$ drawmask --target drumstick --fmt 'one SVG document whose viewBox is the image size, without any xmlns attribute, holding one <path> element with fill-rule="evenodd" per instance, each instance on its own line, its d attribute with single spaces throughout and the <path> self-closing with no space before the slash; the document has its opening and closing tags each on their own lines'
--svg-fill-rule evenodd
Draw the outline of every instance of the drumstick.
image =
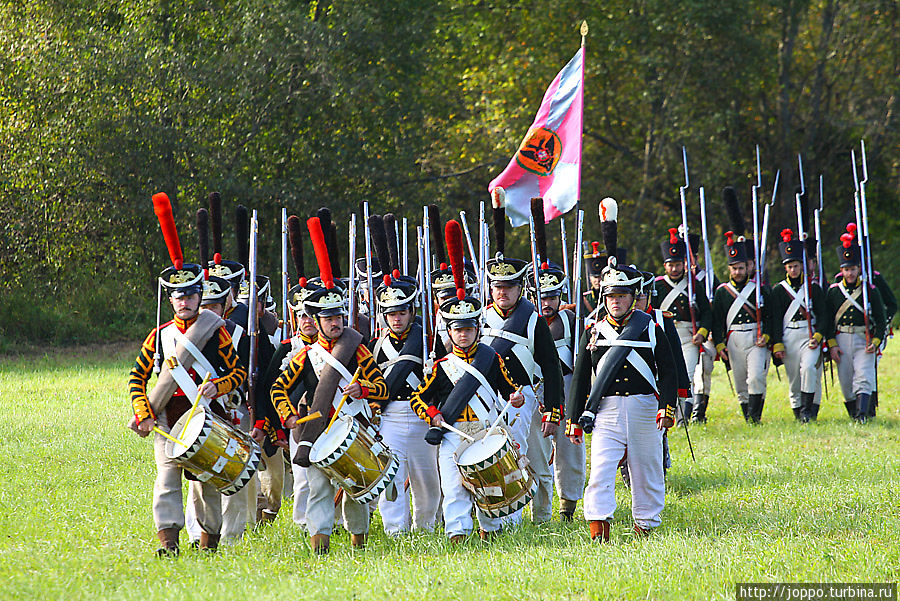
<svg viewBox="0 0 900 601">
<path fill-rule="evenodd" d="M 492 424 L 485 435 L 485 439 L 492 434 L 505 414 L 508 409 L 511 405 L 512 401 L 508 400 L 498 416 Z M 519 393 L 523 386 L 519 386 L 516 390 L 514 394 Z"/>
<path fill-rule="evenodd" d="M 296 424 L 300 424 L 317 419 L 321 417 L 321 411 L 315 411 L 315 412 L 297 420 Z"/>
<path fill-rule="evenodd" d="M 474 443 L 475 439 L 467 434 L 446 423 L 442 421 L 441 426 L 450 431 L 455 433 L 464 438 Z"/>
<path fill-rule="evenodd" d="M 341 409 L 349 395 L 344 394 L 341 399 L 337 408 L 336 408 L 331 420 L 325 430 L 326 434 L 330 429 L 330 428 L 336 420 L 338 416 Z M 348 386 L 356 382 L 360 374 L 360 368 L 358 367 L 351 380 Z"/>
<path fill-rule="evenodd" d="M 186 421 L 178 438 L 180 441 L 183 437 L 190 421 L 202 396 L 201 390 L 210 380 L 211 376 L 211 372 L 207 372 L 202 382 L 198 388 L 197 396 L 191 408 L 190 412 Z"/>
<path fill-rule="evenodd" d="M 165 438 L 170 440 L 183 446 L 187 449 L 189 447 L 185 443 L 163 431 L 159 427 L 154 427 L 152 431 L 159 434 Z"/>
</svg>

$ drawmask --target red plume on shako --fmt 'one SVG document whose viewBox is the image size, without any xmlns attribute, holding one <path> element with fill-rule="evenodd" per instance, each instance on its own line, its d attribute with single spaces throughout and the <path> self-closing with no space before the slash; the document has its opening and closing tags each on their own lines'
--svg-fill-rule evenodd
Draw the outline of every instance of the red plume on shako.
<svg viewBox="0 0 900 601">
<path fill-rule="evenodd" d="M 156 193 L 152 198 L 155 214 L 157 215 L 172 265 L 162 271 L 159 277 L 159 282 L 171 297 L 179 297 L 200 294 L 202 290 L 203 270 L 200 265 L 184 262 L 181 246 L 174 221 L 171 203 L 169 197 L 164 193 Z"/>
</svg>

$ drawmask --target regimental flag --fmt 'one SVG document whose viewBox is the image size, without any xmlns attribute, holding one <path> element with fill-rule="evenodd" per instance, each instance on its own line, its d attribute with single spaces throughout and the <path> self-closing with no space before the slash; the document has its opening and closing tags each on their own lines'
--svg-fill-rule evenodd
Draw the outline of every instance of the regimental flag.
<svg viewBox="0 0 900 601">
<path fill-rule="evenodd" d="M 580 196 L 581 162 L 583 121 L 584 47 L 581 47 L 569 62 L 557 75 L 547 90 L 534 120 L 513 158 L 503 172 L 488 184 L 489 193 L 497 187 L 505 188 L 507 201 L 506 212 L 512 226 L 528 224 L 531 198 L 543 197 L 545 218 L 547 222 L 573 209 Z"/>
</svg>

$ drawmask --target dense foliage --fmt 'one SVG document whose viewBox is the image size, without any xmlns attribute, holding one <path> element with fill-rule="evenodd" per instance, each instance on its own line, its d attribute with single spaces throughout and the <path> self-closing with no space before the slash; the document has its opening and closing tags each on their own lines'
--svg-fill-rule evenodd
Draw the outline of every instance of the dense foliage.
<svg viewBox="0 0 900 601">
<path fill-rule="evenodd" d="M 900 181 L 898 109 L 900 42 L 896 1 L 616 0 L 602 3 L 562 0 L 552 3 L 460 0 L 295 2 L 279 0 L 187 1 L 40 0 L 3 3 L 0 13 L 0 272 L 3 281 L 0 332 L 59 341 L 104 338 L 143 329 L 154 319 L 154 276 L 168 260 L 149 200 L 152 193 L 165 190 L 173 200 L 187 257 L 196 257 L 193 215 L 213 189 L 222 193 L 228 225 L 238 202 L 260 211 L 261 264 L 271 275 L 280 272 L 280 207 L 305 217 L 323 204 L 333 208 L 343 237 L 348 215 L 365 198 L 376 210 L 419 217 L 421 204 L 438 201 L 445 211 L 465 209 L 474 215 L 490 180 L 505 165 L 530 123 L 546 86 L 579 45 L 578 24 L 588 21 L 583 193 L 588 238 L 597 236 L 596 201 L 607 195 L 621 200 L 621 240 L 643 264 L 655 266 L 662 232 L 676 220 L 681 146 L 686 146 L 692 171 L 691 220 L 697 223 L 697 183 L 707 186 L 716 253 L 725 223 L 719 194 L 723 185 L 736 185 L 748 209 L 754 144 L 760 144 L 765 191 L 770 196 L 775 169 L 781 169 L 781 191 L 770 236 L 795 223 L 792 196 L 797 180 L 796 155 L 802 152 L 808 185 L 824 175 L 826 259 L 833 270 L 836 238 L 852 215 L 852 183 L 849 152 L 865 137 L 868 151 L 870 208 L 876 265 L 890 273 L 897 264 L 896 206 Z M 510 244 L 524 246 L 525 232 L 515 232 Z M 225 251 L 235 253 L 229 228 Z"/>
</svg>

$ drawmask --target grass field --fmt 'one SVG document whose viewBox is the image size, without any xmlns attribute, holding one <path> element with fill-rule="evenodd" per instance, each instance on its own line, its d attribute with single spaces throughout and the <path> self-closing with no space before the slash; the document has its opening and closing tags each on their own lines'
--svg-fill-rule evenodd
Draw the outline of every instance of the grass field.
<svg viewBox="0 0 900 601">
<path fill-rule="evenodd" d="M 91 347 L 36 356 L 0 356 L 0 600 L 35 599 L 430 599 L 735 599 L 735 582 L 896 582 L 900 573 L 900 414 L 896 403 L 900 374 L 893 364 L 900 356 L 896 342 L 883 360 L 880 385 L 882 401 L 877 422 L 863 427 L 849 423 L 837 390 L 824 402 L 818 423 L 802 426 L 794 422 L 784 388 L 772 372 L 762 427 L 746 426 L 718 366 L 708 425 L 690 430 L 698 462 L 692 464 L 682 431 L 670 433 L 674 467 L 669 471 L 663 524 L 648 541 L 630 537 L 630 497 L 622 487 L 611 546 L 592 545 L 580 516 L 571 526 L 555 520 L 539 527 L 528 525 L 488 546 L 474 540 L 452 550 L 439 534 L 386 538 L 376 516 L 369 548 L 352 553 L 346 533 L 335 536 L 328 558 L 310 556 L 305 538 L 290 520 L 287 506 L 273 526 L 247 534 L 243 542 L 211 556 L 187 549 L 178 560 L 157 560 L 155 531 L 150 510 L 153 477 L 152 444 L 124 428 L 130 413 L 125 382 L 138 343 L 127 346 Z"/>
</svg>

